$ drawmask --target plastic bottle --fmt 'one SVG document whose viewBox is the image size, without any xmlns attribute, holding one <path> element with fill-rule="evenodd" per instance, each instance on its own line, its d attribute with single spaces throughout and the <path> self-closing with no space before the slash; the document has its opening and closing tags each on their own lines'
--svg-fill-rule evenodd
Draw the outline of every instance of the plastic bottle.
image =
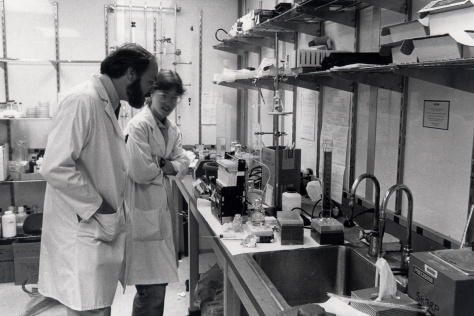
<svg viewBox="0 0 474 316">
<path fill-rule="evenodd" d="M 27 215 L 23 206 L 19 206 L 18 209 L 18 213 L 16 216 L 16 228 L 17 234 L 22 234 L 23 232 L 23 224 L 25 220 L 28 215 Z"/>
<path fill-rule="evenodd" d="M 43 157 L 39 157 L 37 161 L 36 162 L 35 173 L 39 173 L 40 171 L 41 165 L 43 161 Z"/>
<path fill-rule="evenodd" d="M 9 210 L 5 212 L 5 213 L 2 217 L 3 238 L 15 237 L 17 233 L 16 224 L 16 217 L 11 210 Z"/>
<path fill-rule="evenodd" d="M 232 226 L 234 232 L 243 232 L 243 226 L 242 219 L 240 214 L 235 214 Z"/>
<path fill-rule="evenodd" d="M 282 210 L 285 211 L 291 211 L 291 210 L 298 212 L 299 215 L 302 212 L 298 209 L 293 210 L 296 207 L 301 208 L 301 195 L 295 191 L 297 190 L 292 187 L 288 187 L 286 193 L 285 191 L 282 195 Z"/>
</svg>

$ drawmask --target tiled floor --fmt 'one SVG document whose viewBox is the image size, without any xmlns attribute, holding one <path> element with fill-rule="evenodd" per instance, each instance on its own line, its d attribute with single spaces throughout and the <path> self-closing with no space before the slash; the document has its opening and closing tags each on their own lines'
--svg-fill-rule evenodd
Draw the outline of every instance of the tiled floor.
<svg viewBox="0 0 474 316">
<path fill-rule="evenodd" d="M 24 312 L 44 299 L 36 297 L 31 297 L 22 290 L 21 286 L 15 286 L 14 283 L 0 284 L 0 316 L 24 316 L 28 315 L 49 316 L 65 316 L 65 310 L 63 306 L 56 305 L 47 309 L 34 314 Z M 180 281 L 176 283 L 170 283 L 167 287 L 164 316 L 184 316 L 188 315 L 189 299 L 189 292 L 186 292 L 185 282 L 188 278 L 189 274 L 189 257 L 185 257 L 180 261 L 179 268 L 179 275 Z M 127 287 L 124 294 L 123 289 L 119 286 L 117 290 L 112 309 L 112 316 L 131 316 L 133 298 L 136 292 L 133 286 Z M 200 255 L 200 273 L 205 272 L 217 262 L 214 253 L 204 253 Z"/>
</svg>

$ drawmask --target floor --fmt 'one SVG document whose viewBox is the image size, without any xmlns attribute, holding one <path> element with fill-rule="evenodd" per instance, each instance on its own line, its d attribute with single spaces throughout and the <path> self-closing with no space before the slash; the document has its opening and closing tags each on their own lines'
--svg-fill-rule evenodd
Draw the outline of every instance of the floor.
<svg viewBox="0 0 474 316">
<path fill-rule="evenodd" d="M 43 298 L 37 297 L 30 297 L 27 293 L 23 291 L 21 286 L 17 286 L 12 283 L 0 284 L 0 316 L 29 316 L 33 315 L 44 316 L 65 316 L 65 310 L 63 306 L 55 304 L 51 307 L 50 303 L 47 308 L 33 313 L 25 312 L 43 300 Z M 165 300 L 165 316 L 184 316 L 188 315 L 189 299 L 189 292 L 186 292 L 186 287 L 185 282 L 189 276 L 189 257 L 183 257 L 179 264 L 179 275 L 180 281 L 176 283 L 170 283 L 167 287 L 167 291 Z M 133 298 L 136 292 L 133 286 L 127 287 L 124 294 L 122 289 L 119 285 L 112 307 L 112 316 L 131 316 Z M 202 253 L 200 256 L 200 273 L 207 271 L 217 262 L 214 253 Z M 31 289 L 32 285 L 27 288 Z"/>
</svg>

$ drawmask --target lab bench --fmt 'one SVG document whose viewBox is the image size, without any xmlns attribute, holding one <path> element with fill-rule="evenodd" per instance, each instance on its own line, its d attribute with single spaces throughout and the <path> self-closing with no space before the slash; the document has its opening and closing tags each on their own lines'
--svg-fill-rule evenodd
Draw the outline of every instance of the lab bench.
<svg viewBox="0 0 474 316">
<path fill-rule="evenodd" d="M 222 233 L 219 221 L 212 215 L 209 201 L 198 199 L 193 196 L 192 176 L 188 175 L 182 180 L 175 180 L 174 185 L 176 193 L 175 197 L 182 202 L 182 197 L 188 203 L 188 235 L 190 271 L 189 278 L 189 316 L 199 315 L 199 308 L 194 305 L 195 297 L 194 290 L 199 279 L 199 233 L 202 229 L 212 237 L 208 238 L 211 247 L 216 256 L 218 263 L 224 274 L 224 315 L 241 315 L 242 304 L 249 315 L 275 315 L 288 308 L 287 303 L 276 297 L 258 272 L 249 261 L 249 253 L 265 251 L 276 251 L 300 248 L 315 248 L 321 246 L 310 237 L 310 230 L 305 228 L 304 245 L 280 245 L 279 241 L 269 244 L 257 244 L 257 248 L 246 248 L 236 252 L 235 245 L 241 243 L 234 240 L 225 240 L 215 237 Z M 361 251 L 367 251 L 368 247 L 358 241 L 358 233 L 360 228 L 356 227 L 345 230 L 345 239 L 350 241 L 353 246 Z"/>
</svg>

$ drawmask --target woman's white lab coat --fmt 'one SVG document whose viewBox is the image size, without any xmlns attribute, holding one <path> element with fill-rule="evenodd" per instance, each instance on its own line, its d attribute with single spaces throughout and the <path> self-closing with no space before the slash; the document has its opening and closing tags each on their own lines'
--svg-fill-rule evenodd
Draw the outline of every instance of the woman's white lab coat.
<svg viewBox="0 0 474 316">
<path fill-rule="evenodd" d="M 174 215 L 178 210 L 172 198 L 170 180 L 163 172 L 159 166 L 160 157 L 170 160 L 178 174 L 175 176 L 180 177 L 185 176 L 190 162 L 181 146 L 181 133 L 174 122 L 167 120 L 168 142 L 166 143 L 149 107 L 145 106 L 142 111 L 131 119 L 124 132 L 131 163 L 129 171 L 130 178 L 131 212 L 131 229 L 132 245 L 131 250 L 126 252 L 127 260 L 127 285 L 169 283 L 178 281 L 176 252 L 173 237 L 173 228 L 177 228 L 177 224 L 173 222 Z"/>
<path fill-rule="evenodd" d="M 128 160 L 123 133 L 119 126 L 110 100 L 102 80 L 108 80 L 109 88 L 112 83 L 109 78 L 102 76 L 92 76 L 91 80 L 77 87 L 63 99 L 58 112 L 53 122 L 40 172 L 47 182 L 45 198 L 40 260 L 39 293 L 55 299 L 74 310 L 89 310 L 111 306 L 116 290 L 119 277 L 123 277 L 126 228 L 126 216 L 124 206 L 125 188 L 128 176 Z M 118 213 L 108 215 L 96 213 L 104 198 Z M 114 99 L 118 100 L 118 95 L 114 94 Z"/>
</svg>

